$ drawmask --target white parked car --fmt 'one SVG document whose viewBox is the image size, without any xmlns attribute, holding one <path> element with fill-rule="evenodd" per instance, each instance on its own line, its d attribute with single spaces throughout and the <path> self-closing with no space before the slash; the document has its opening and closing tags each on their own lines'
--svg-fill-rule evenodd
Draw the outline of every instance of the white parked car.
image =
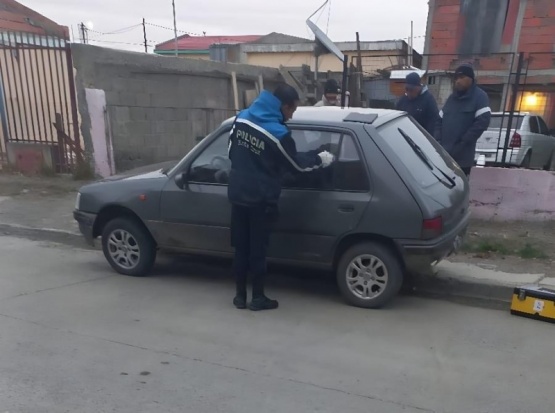
<svg viewBox="0 0 555 413">
<path fill-rule="evenodd" d="M 508 165 L 526 168 L 551 170 L 555 168 L 555 136 L 551 136 L 548 128 L 542 117 L 521 112 L 513 116 L 506 157 L 506 161 Z M 509 113 L 492 113 L 490 125 L 477 142 L 475 160 L 478 161 L 481 155 L 484 155 L 486 165 L 502 164 L 503 156 L 503 149 L 506 137 Z"/>
</svg>

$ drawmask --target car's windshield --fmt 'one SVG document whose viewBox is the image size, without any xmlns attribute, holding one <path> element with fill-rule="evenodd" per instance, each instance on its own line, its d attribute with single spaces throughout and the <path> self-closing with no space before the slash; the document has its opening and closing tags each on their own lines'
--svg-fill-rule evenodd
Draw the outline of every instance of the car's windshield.
<svg viewBox="0 0 555 413">
<path fill-rule="evenodd" d="M 438 181 L 449 187 L 453 186 L 454 171 L 459 168 L 445 152 L 437 142 L 430 136 L 409 117 L 405 116 L 389 122 L 377 129 L 383 138 L 383 142 L 393 151 L 394 156 L 398 158 L 399 164 L 407 168 L 411 174 L 421 186 L 427 187 L 437 183 Z"/>
</svg>

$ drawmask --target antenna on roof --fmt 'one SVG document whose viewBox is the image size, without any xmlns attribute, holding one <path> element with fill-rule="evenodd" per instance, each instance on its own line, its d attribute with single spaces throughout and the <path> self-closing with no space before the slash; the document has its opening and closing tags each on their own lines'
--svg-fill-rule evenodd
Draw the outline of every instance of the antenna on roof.
<svg viewBox="0 0 555 413">
<path fill-rule="evenodd" d="M 315 48 L 314 53 L 316 57 L 316 62 L 315 75 L 317 80 L 318 64 L 318 57 L 323 54 L 333 53 L 339 60 L 343 61 L 343 70 L 341 94 L 341 105 L 343 109 L 345 107 L 346 99 L 348 60 L 348 56 L 344 55 L 338 47 L 334 43 L 311 19 L 314 16 L 328 4 L 329 0 L 326 0 L 323 5 L 314 12 L 306 21 L 306 23 L 315 36 Z"/>
</svg>

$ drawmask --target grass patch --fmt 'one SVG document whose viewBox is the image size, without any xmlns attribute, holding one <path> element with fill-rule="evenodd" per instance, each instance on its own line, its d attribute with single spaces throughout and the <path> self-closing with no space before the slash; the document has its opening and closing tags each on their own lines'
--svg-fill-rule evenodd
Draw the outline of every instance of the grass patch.
<svg viewBox="0 0 555 413">
<path fill-rule="evenodd" d="M 523 243 L 521 239 L 509 239 L 489 237 L 490 238 L 476 239 L 467 238 L 462 247 L 463 252 L 486 256 L 490 255 L 509 256 L 516 256 L 525 259 L 548 259 L 549 257 L 545 252 L 545 251 L 529 242 Z"/>
<path fill-rule="evenodd" d="M 521 258 L 526 259 L 545 259 L 549 258 L 547 254 L 543 251 L 537 247 L 534 246 L 528 243 L 526 243 L 520 250 L 519 248 L 518 254 Z"/>
</svg>

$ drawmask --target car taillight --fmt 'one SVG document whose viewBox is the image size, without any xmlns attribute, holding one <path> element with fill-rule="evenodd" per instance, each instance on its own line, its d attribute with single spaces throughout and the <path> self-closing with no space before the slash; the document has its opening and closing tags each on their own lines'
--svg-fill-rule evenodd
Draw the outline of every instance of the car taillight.
<svg viewBox="0 0 555 413">
<path fill-rule="evenodd" d="M 520 148 L 521 146 L 522 141 L 521 136 L 519 133 L 514 133 L 509 144 L 509 147 L 512 148 Z"/>
<path fill-rule="evenodd" d="M 423 221 L 422 232 L 422 239 L 432 239 L 438 237 L 442 234 L 443 228 L 443 222 L 442 217 L 438 217 L 431 219 L 427 219 Z"/>
</svg>

